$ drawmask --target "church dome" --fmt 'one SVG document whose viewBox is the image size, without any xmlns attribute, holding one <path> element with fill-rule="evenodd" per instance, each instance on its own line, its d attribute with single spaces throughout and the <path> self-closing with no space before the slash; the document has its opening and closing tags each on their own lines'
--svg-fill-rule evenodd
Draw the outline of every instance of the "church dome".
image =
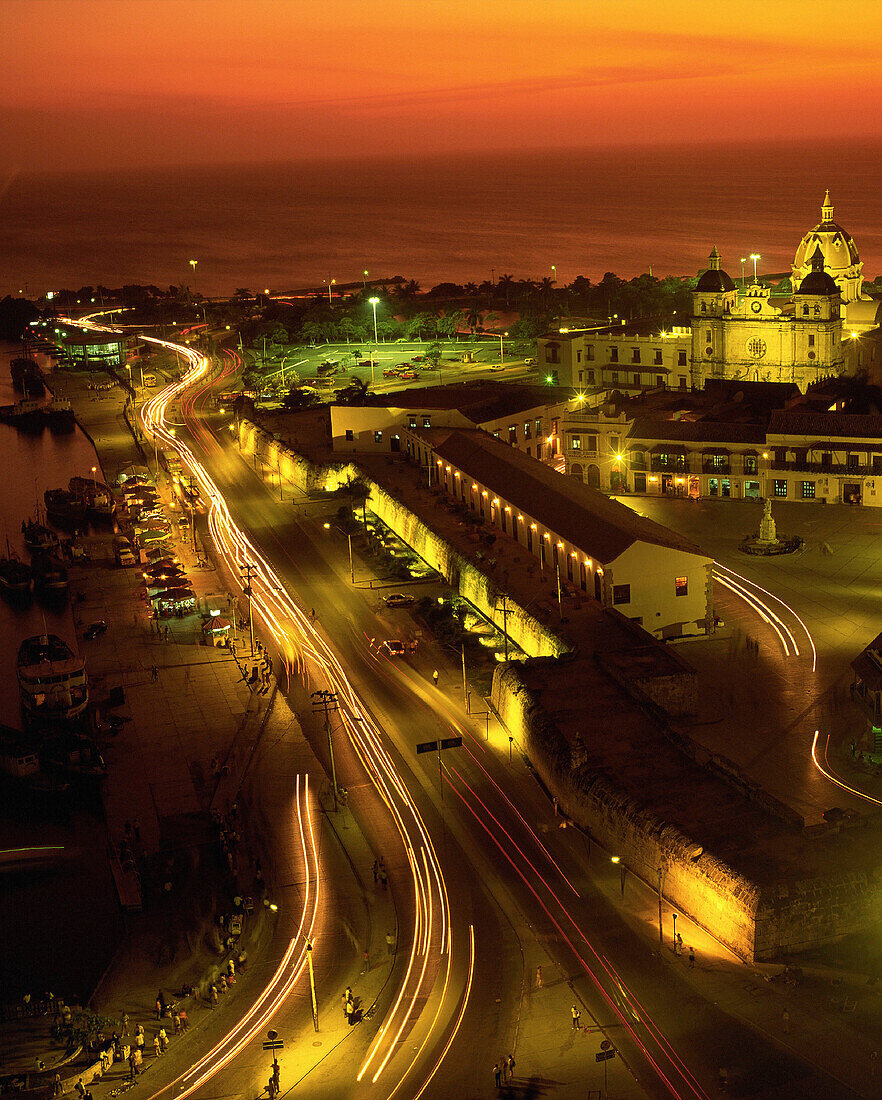
<svg viewBox="0 0 882 1100">
<path fill-rule="evenodd" d="M 810 271 L 812 257 L 817 249 L 821 249 L 825 270 L 837 284 L 845 301 L 855 300 L 861 296 L 862 266 L 854 240 L 834 219 L 834 208 L 827 190 L 822 206 L 821 222 L 804 235 L 797 249 L 792 267 L 794 287 L 804 282 Z"/>
<path fill-rule="evenodd" d="M 825 259 L 819 244 L 810 258 L 811 269 L 808 275 L 802 280 L 796 293 L 800 295 L 840 295 L 840 289 L 835 281 L 825 269 Z"/>
<path fill-rule="evenodd" d="M 716 293 L 731 291 L 735 289 L 735 285 L 731 277 L 722 268 L 722 262 L 720 254 L 714 245 L 709 257 L 709 268 L 701 275 L 695 288 L 697 292 Z"/>
</svg>

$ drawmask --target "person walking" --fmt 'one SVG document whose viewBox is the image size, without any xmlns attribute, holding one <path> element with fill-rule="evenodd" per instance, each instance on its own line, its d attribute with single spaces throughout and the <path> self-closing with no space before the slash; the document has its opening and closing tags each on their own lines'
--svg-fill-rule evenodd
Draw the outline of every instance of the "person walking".
<svg viewBox="0 0 882 1100">
<path fill-rule="evenodd" d="M 507 1080 L 510 1085 L 513 1081 L 513 1076 L 516 1063 L 512 1052 L 510 1053 L 506 1060 Z"/>
<path fill-rule="evenodd" d="M 676 938 L 676 948 L 675 952 L 678 956 L 682 955 L 683 945 L 683 941 L 681 933 L 677 933 Z"/>
<path fill-rule="evenodd" d="M 388 878 L 387 873 L 385 866 L 381 863 L 379 871 L 380 881 L 381 885 L 384 890 L 387 889 L 388 882 Z"/>
<path fill-rule="evenodd" d="M 136 1075 L 136 1067 L 135 1050 L 133 1049 L 130 1053 L 128 1058 L 129 1066 L 129 1080 L 133 1080 Z"/>
<path fill-rule="evenodd" d="M 373 865 L 373 880 L 375 885 L 377 884 L 379 876 L 379 864 L 377 859 L 375 859 Z"/>
<path fill-rule="evenodd" d="M 156 1016 L 157 1020 L 161 1019 L 163 1010 L 162 1001 L 158 995 L 155 1004 Z"/>
<path fill-rule="evenodd" d="M 181 1032 L 181 1021 L 180 1014 L 175 1010 L 172 1015 L 172 1020 L 174 1032 L 175 1035 L 179 1035 Z"/>
<path fill-rule="evenodd" d="M 386 933 L 385 939 L 387 947 L 387 955 L 391 956 L 394 954 L 395 940 L 394 934 L 390 931 Z"/>
<path fill-rule="evenodd" d="M 128 1013 L 124 1012 L 122 1016 L 122 1023 L 123 1027 L 122 1034 L 127 1037 L 129 1033 L 129 1017 Z"/>
<path fill-rule="evenodd" d="M 543 986 L 543 979 L 542 966 L 538 965 L 536 969 L 536 988 L 540 990 Z"/>
<path fill-rule="evenodd" d="M 274 1057 L 272 1072 L 272 1078 L 277 1094 L 280 1090 L 280 1066 L 277 1060 Z"/>
<path fill-rule="evenodd" d="M 575 1003 L 571 1006 L 572 1026 L 574 1030 L 580 1028 L 580 1010 Z"/>
<path fill-rule="evenodd" d="M 63 1086 L 61 1080 L 60 1074 L 56 1072 L 53 1082 L 53 1097 L 55 1098 L 60 1097 L 63 1093 Z"/>
<path fill-rule="evenodd" d="M 695 956 L 694 947 L 690 946 L 689 949 L 689 953 L 688 957 L 689 961 L 689 967 L 694 969 L 695 965 Z"/>
<path fill-rule="evenodd" d="M 439 673 L 437 669 L 434 669 L 432 675 L 433 683 L 436 687 L 438 685 L 439 677 Z"/>
<path fill-rule="evenodd" d="M 353 1022 L 354 1004 L 352 1000 L 347 1000 L 344 1006 L 344 1014 L 348 1024 L 351 1028 Z"/>
<path fill-rule="evenodd" d="M 783 1028 L 785 1034 L 790 1034 L 790 1026 L 791 1020 L 789 1010 L 786 1008 L 784 1008 L 782 1016 Z"/>
<path fill-rule="evenodd" d="M 158 1034 L 156 1034 L 153 1039 L 154 1055 L 156 1057 L 160 1056 L 161 1052 L 160 1042 Z"/>
<path fill-rule="evenodd" d="M 168 1046 L 168 1037 L 164 1027 L 159 1030 L 158 1036 L 162 1054 L 166 1053 Z"/>
<path fill-rule="evenodd" d="M 218 1002 L 219 997 L 217 988 L 213 982 L 210 987 L 210 1000 L 212 1009 L 216 1007 Z"/>
<path fill-rule="evenodd" d="M 80 1100 L 84 1100 L 86 1090 L 82 1080 L 82 1078 L 79 1078 L 76 1084 L 75 1089 L 80 1099 Z"/>
<path fill-rule="evenodd" d="M 493 1067 L 494 1081 L 496 1087 L 500 1089 L 502 1082 L 501 1078 L 502 1074 L 502 1071 L 500 1063 L 496 1062 Z"/>
<path fill-rule="evenodd" d="M 135 1040 L 135 1045 L 137 1049 L 143 1050 L 144 1042 L 144 1030 L 143 1025 L 138 1024 L 136 1029 Z"/>
<path fill-rule="evenodd" d="M 189 1024 L 188 1016 L 186 1010 L 182 1009 L 179 1014 L 182 1034 L 188 1030 Z"/>
</svg>

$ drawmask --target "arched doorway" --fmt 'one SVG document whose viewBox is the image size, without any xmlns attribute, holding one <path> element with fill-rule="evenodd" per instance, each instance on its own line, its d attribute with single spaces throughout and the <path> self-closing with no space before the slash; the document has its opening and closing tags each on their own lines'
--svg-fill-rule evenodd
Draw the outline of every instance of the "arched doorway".
<svg viewBox="0 0 882 1100">
<path fill-rule="evenodd" d="M 596 489 L 600 489 L 600 471 L 597 465 L 592 464 L 587 467 L 587 482 L 589 486 Z"/>
<path fill-rule="evenodd" d="M 581 480 L 583 479 L 583 469 L 581 464 L 573 464 L 570 468 L 570 472 L 571 476 L 576 477 Z"/>
</svg>

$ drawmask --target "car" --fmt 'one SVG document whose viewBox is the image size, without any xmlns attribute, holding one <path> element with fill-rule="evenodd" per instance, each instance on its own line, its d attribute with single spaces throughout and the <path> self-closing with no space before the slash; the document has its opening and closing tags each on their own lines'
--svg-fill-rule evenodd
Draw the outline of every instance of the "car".
<svg viewBox="0 0 882 1100">
<path fill-rule="evenodd" d="M 404 643 L 400 640 L 393 639 L 386 641 L 382 644 L 382 648 L 389 657 L 394 658 L 404 657 L 406 650 Z"/>
<path fill-rule="evenodd" d="M 372 366 L 372 359 L 364 359 L 359 362 L 358 366 L 368 368 Z"/>
<path fill-rule="evenodd" d="M 419 376 L 418 372 L 405 370 L 399 373 L 399 377 L 403 380 L 408 381 L 413 380 L 417 380 Z"/>
<path fill-rule="evenodd" d="M 389 608 L 402 607 L 411 605 L 416 601 L 413 595 L 398 593 L 394 593 L 384 597 L 384 601 Z"/>
<path fill-rule="evenodd" d="M 400 374 L 398 368 L 387 368 L 383 370 L 383 377 L 387 378 L 392 377 L 396 377 Z"/>
<path fill-rule="evenodd" d="M 529 357 L 524 360 L 525 364 L 528 365 L 534 365 L 536 361 L 534 357 Z"/>
<path fill-rule="evenodd" d="M 412 363 L 420 363 L 424 361 L 425 357 L 422 354 L 412 355 Z"/>
<path fill-rule="evenodd" d="M 89 640 L 93 640 L 106 632 L 108 628 L 108 623 L 104 620 L 98 620 L 88 625 L 83 632 L 84 639 Z"/>
</svg>

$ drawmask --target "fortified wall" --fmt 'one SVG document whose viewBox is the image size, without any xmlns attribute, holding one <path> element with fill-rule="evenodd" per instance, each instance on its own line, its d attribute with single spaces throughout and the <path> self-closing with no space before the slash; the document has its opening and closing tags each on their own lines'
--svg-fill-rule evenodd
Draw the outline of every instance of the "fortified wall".
<svg viewBox="0 0 882 1100">
<path fill-rule="evenodd" d="M 595 632 L 561 623 L 556 631 L 529 610 L 535 602 L 521 595 L 521 604 L 507 598 L 508 635 L 534 660 L 500 666 L 494 673 L 491 703 L 509 731 L 521 740 L 538 774 L 572 820 L 622 861 L 626 874 L 637 875 L 655 890 L 660 882 L 666 903 L 689 915 L 744 959 L 769 959 L 815 947 L 879 925 L 882 908 L 882 826 L 864 821 L 804 829 L 798 816 L 749 786 L 727 761 L 710 757 L 670 723 L 670 717 L 695 712 L 696 672 L 673 651 L 618 615 L 594 611 Z M 503 628 L 498 587 L 462 548 L 432 529 L 432 499 L 409 507 L 383 483 L 383 471 L 365 474 L 366 464 L 312 462 L 250 422 L 240 424 L 240 447 L 306 493 L 332 492 L 357 476 L 371 487 L 370 508 L 466 598 Z"/>
</svg>

